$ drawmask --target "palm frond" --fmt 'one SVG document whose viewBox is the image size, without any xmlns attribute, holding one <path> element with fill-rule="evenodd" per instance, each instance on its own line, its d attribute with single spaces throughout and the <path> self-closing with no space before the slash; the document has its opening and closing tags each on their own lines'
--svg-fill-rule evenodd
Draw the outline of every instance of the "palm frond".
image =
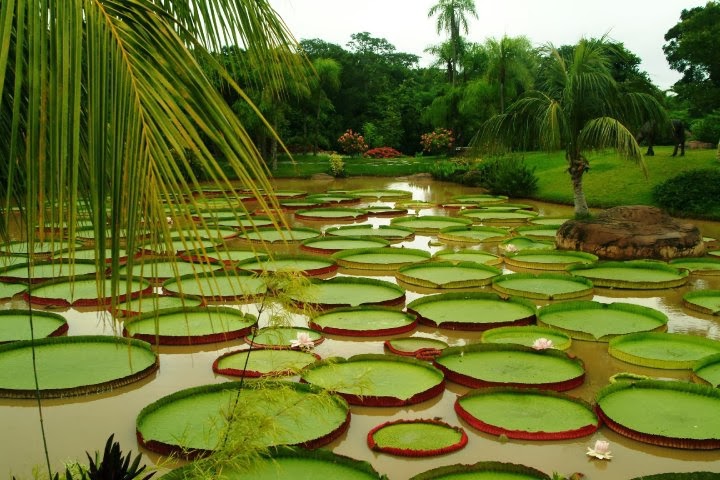
<svg viewBox="0 0 720 480">
<path fill-rule="evenodd" d="M 642 151 L 634 136 L 619 120 L 609 117 L 600 117 L 591 120 L 586 123 L 578 138 L 581 150 L 590 149 L 599 149 L 612 148 L 626 158 L 633 160 L 640 165 L 646 176 L 647 171 L 643 156 Z"/>
</svg>

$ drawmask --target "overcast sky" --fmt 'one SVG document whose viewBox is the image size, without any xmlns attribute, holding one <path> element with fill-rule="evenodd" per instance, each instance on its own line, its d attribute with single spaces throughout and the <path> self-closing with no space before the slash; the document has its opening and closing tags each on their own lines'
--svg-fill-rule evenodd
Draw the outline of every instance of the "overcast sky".
<svg viewBox="0 0 720 480">
<path fill-rule="evenodd" d="M 525 35 L 536 45 L 551 43 L 557 46 L 576 43 L 581 37 L 597 37 L 608 34 L 611 39 L 624 43 L 625 47 L 642 59 L 641 69 L 647 72 L 654 83 L 664 90 L 670 87 L 681 76 L 669 68 L 662 49 L 665 33 L 680 20 L 681 10 L 706 5 L 706 0 L 474 0 L 479 20 L 470 19 L 468 40 L 481 43 L 488 38 L 500 38 L 505 34 L 511 37 Z M 397 52 L 410 53 L 423 57 L 420 65 L 427 66 L 430 58 L 422 51 L 429 46 L 446 41 L 447 33 L 436 33 L 436 17 L 428 18 L 428 11 L 438 0 L 269 0 L 298 40 L 316 38 L 345 47 L 353 33 L 366 32 L 377 38 L 383 38 L 396 47 Z"/>
</svg>

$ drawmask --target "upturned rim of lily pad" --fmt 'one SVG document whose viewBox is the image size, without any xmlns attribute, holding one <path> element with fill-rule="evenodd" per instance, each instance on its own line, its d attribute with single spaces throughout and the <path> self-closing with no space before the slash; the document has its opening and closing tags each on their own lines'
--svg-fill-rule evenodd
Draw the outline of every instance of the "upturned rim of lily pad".
<svg viewBox="0 0 720 480">
<path fill-rule="evenodd" d="M 385 422 L 374 427 L 367 433 L 367 443 L 369 448 L 374 451 L 398 456 L 413 457 L 427 457 L 448 454 L 460 450 L 468 444 L 468 436 L 464 429 L 458 426 L 453 426 L 443 421 L 435 419 L 400 419 Z M 420 447 L 416 445 L 418 437 L 422 437 L 424 445 Z M 405 434 L 406 438 L 401 434 L 410 430 L 410 435 Z M 411 439 L 415 439 L 415 444 L 407 441 Z M 401 430 L 399 434 L 394 431 Z"/>
</svg>

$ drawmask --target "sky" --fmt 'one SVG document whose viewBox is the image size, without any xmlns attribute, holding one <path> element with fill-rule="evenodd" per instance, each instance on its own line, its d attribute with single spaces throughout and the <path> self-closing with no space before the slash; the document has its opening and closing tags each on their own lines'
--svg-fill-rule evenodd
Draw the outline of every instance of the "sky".
<svg viewBox="0 0 720 480">
<path fill-rule="evenodd" d="M 512 37 L 524 35 L 535 45 L 540 46 L 549 42 L 556 46 L 574 44 L 583 37 L 598 37 L 607 34 L 610 39 L 623 43 L 626 48 L 642 59 L 640 69 L 647 72 L 654 84 L 664 90 L 670 88 L 680 77 L 679 73 L 670 69 L 662 49 L 665 33 L 679 22 L 682 10 L 706 5 L 706 0 L 474 0 L 479 19 L 469 18 L 469 33 L 464 35 L 469 41 L 482 43 L 489 38 L 500 39 L 504 34 Z M 428 18 L 428 11 L 438 0 L 268 0 L 271 5 L 285 22 L 297 40 L 316 38 L 345 47 L 353 33 L 367 32 L 373 37 L 386 39 L 398 52 L 415 54 L 421 57 L 421 66 L 429 66 L 432 57 L 423 52 L 429 46 L 438 44 L 448 39 L 445 32 L 437 33 L 436 17 Z"/>
</svg>

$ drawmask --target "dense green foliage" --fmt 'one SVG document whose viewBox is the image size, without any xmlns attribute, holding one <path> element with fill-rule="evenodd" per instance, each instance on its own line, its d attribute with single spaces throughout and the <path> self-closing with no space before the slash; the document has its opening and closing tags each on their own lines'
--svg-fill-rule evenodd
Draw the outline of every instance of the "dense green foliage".
<svg viewBox="0 0 720 480">
<path fill-rule="evenodd" d="M 504 195 L 514 198 L 532 197 L 537 190 L 537 184 L 538 180 L 535 174 L 535 168 L 526 164 L 523 157 L 516 155 L 508 155 L 490 159 L 477 165 L 478 185 L 487 189 L 490 193 L 498 195 Z"/>
<path fill-rule="evenodd" d="M 674 215 L 679 215 L 697 218 L 720 218 L 720 168 L 689 170 L 658 185 L 652 191 L 654 203 Z"/>
</svg>

